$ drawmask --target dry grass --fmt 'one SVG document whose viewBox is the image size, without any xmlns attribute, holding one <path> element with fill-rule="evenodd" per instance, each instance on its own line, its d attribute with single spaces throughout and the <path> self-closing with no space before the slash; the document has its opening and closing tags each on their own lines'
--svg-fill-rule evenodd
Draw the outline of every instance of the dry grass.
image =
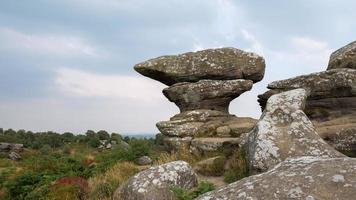
<svg viewBox="0 0 356 200">
<path fill-rule="evenodd" d="M 112 168 L 108 170 L 103 174 L 99 174 L 89 179 L 90 197 L 90 199 L 101 200 L 111 199 L 111 195 L 112 196 L 114 191 L 124 182 L 130 178 L 130 177 L 139 172 L 139 170 L 136 165 L 130 162 L 123 162 L 115 164 Z"/>
<path fill-rule="evenodd" d="M 179 151 L 170 153 L 165 152 L 160 154 L 158 158 L 154 163 L 155 166 L 160 165 L 174 161 L 181 160 L 188 162 L 189 164 L 193 164 L 197 162 L 197 160 L 194 155 L 192 155 L 189 151 L 187 147 L 183 147 L 185 148 L 181 148 Z"/>
</svg>

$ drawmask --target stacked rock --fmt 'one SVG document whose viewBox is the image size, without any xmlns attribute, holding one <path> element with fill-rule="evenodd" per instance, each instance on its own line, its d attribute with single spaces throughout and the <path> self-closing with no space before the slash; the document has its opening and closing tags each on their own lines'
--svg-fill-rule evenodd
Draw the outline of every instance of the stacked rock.
<svg viewBox="0 0 356 200">
<path fill-rule="evenodd" d="M 305 109 L 305 112 L 312 121 L 317 130 L 318 134 L 337 149 L 345 153 L 350 152 L 356 153 L 356 40 L 331 54 L 329 64 L 327 71 L 301 76 L 285 80 L 277 81 L 273 82 L 268 85 L 269 91 L 259 96 L 260 106 L 264 109 L 267 101 L 272 95 L 281 92 L 298 88 L 303 88 L 309 91 L 309 94 Z"/>
<path fill-rule="evenodd" d="M 256 54 L 246 52 L 233 48 L 220 48 L 218 49 L 211 49 L 195 52 L 190 52 L 174 56 L 164 56 L 152 59 L 135 65 L 135 70 L 141 74 L 161 82 L 169 86 L 163 90 L 163 93 L 170 101 L 175 103 L 180 109 L 180 114 L 175 115 L 168 121 L 158 122 L 157 126 L 160 131 L 165 137 L 164 142 L 172 149 L 180 148 L 184 144 L 201 144 L 198 142 L 191 141 L 195 138 L 217 137 L 232 138 L 232 140 L 226 139 L 222 142 L 217 142 L 209 138 L 207 146 L 215 150 L 220 146 L 231 141 L 235 142 L 237 137 L 244 133 L 249 132 L 257 121 L 251 118 L 240 118 L 233 115 L 229 114 L 228 109 L 231 101 L 252 88 L 253 84 L 259 81 L 264 77 L 265 65 L 264 59 Z M 190 147 L 197 149 L 198 147 Z"/>
</svg>

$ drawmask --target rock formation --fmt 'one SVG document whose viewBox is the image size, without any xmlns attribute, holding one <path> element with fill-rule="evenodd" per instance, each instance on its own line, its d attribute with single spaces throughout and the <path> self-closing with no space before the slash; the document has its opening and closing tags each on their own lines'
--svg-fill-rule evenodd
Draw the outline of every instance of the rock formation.
<svg viewBox="0 0 356 200">
<path fill-rule="evenodd" d="M 346 200 L 353 199 L 356 195 L 356 159 L 350 158 L 337 158 L 323 159 L 316 157 L 298 157 L 300 158 L 289 159 L 281 163 L 269 171 L 265 173 L 249 177 L 201 196 L 196 200 L 248 200 L 252 199 L 254 200 L 271 199 L 276 200 L 295 199 L 316 200 L 320 199 L 327 200 L 333 200 L 338 199 Z"/>
<path fill-rule="evenodd" d="M 356 52 L 356 42 L 354 42 L 338 50 L 331 55 L 329 65 L 327 71 L 300 76 L 285 80 L 272 82 L 268 85 L 269 91 L 259 96 L 260 104 L 263 110 L 269 97 L 274 94 L 298 88 L 303 88 L 309 91 L 309 95 L 307 101 L 304 111 L 313 123 L 319 135 L 336 148 L 341 151 L 351 151 L 356 152 L 356 144 L 350 141 L 356 141 Z"/>
<path fill-rule="evenodd" d="M 304 156 L 313 156 L 329 158 L 338 157 L 344 157 L 344 155 L 338 152 L 330 146 L 317 134 L 313 125 L 303 111 L 307 97 L 307 92 L 303 89 L 296 89 L 293 90 L 276 94 L 269 98 L 265 110 L 257 124 L 249 136 L 248 143 L 248 158 L 251 172 L 262 172 L 272 168 L 277 164 L 289 158 Z"/>
<path fill-rule="evenodd" d="M 186 53 L 174 56 L 164 56 L 149 60 L 135 65 L 135 70 L 144 75 L 161 82 L 169 86 L 163 90 L 163 94 L 180 108 L 181 113 L 174 116 L 168 121 L 158 122 L 157 126 L 161 133 L 166 137 L 163 141 L 172 148 L 179 149 L 182 144 L 188 146 L 197 138 L 212 137 L 237 137 L 244 133 L 249 132 L 255 124 L 256 120 L 249 118 L 239 118 L 228 113 L 228 108 L 231 101 L 252 88 L 253 83 L 260 81 L 264 75 L 265 63 L 263 58 L 253 53 L 249 53 L 233 48 L 220 48 Z"/>
<path fill-rule="evenodd" d="M 179 187 L 185 189 L 191 189 L 197 185 L 197 177 L 195 173 L 189 165 L 189 164 L 183 161 L 176 161 L 155 167 L 152 167 L 135 175 L 135 176 L 129 179 L 124 185 L 117 189 L 114 195 L 113 199 L 118 200 L 172 200 L 176 199 L 171 189 L 173 187 Z"/>
</svg>

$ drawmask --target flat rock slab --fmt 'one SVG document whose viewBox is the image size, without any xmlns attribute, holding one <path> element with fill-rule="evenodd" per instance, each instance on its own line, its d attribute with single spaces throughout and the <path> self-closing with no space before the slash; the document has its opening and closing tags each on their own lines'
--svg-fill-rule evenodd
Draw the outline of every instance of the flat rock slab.
<svg viewBox="0 0 356 200">
<path fill-rule="evenodd" d="M 340 158 L 324 159 L 313 157 L 302 157 L 294 159 L 286 160 L 271 170 L 265 173 L 248 177 L 242 180 L 203 195 L 197 198 L 197 200 L 261 200 L 265 199 L 282 200 L 290 199 L 317 200 L 348 200 L 355 199 L 356 193 L 356 159 L 348 158 Z"/>
<path fill-rule="evenodd" d="M 173 102 L 179 107 L 181 112 L 192 110 L 203 109 L 217 110 L 219 111 L 228 112 L 228 108 L 231 101 L 239 96 L 243 93 L 250 90 L 254 83 L 250 80 L 237 79 L 239 80 L 201 80 L 197 82 L 192 83 L 188 82 L 178 83 L 164 89 L 163 93 L 169 100 Z"/>
<path fill-rule="evenodd" d="M 146 170 L 139 173 L 133 177 L 129 179 L 126 183 L 117 190 L 114 195 L 114 200 L 157 200 L 174 200 L 176 199 L 171 189 L 173 187 L 178 187 L 183 188 L 189 190 L 197 185 L 197 176 L 188 163 L 181 161 L 176 161 L 155 167 L 152 167 Z"/>
<path fill-rule="evenodd" d="M 332 69 L 341 68 L 349 68 L 356 69 L 356 41 L 355 41 L 339 49 L 331 54 L 328 67 L 328 70 Z"/>
<path fill-rule="evenodd" d="M 317 133 L 312 123 L 303 111 L 308 93 L 303 89 L 296 89 L 293 90 L 274 95 L 268 99 L 266 108 L 254 129 L 249 136 L 248 141 L 248 159 L 250 167 L 252 173 L 256 173 L 266 171 L 270 169 L 280 162 L 290 158 L 304 156 L 310 156 L 327 157 L 331 158 L 336 157 L 344 157 L 344 155 L 340 153 L 327 144 Z"/>
<path fill-rule="evenodd" d="M 247 52 L 233 48 L 221 48 L 217 49 L 209 49 L 201 51 L 184 53 L 179 55 L 163 56 L 146 61 L 135 65 L 134 69 L 138 72 L 143 75 L 159 81 L 167 85 L 172 85 L 179 82 L 196 82 L 203 79 L 221 80 L 242 79 L 252 80 L 254 82 L 258 82 L 264 77 L 265 65 L 264 59 L 256 54 Z"/>
<path fill-rule="evenodd" d="M 309 99 L 313 100 L 318 99 L 332 98 L 351 97 L 356 97 L 356 69 L 334 69 L 327 71 L 309 74 L 309 75 L 298 76 L 293 78 L 273 82 L 268 85 L 268 88 L 271 90 L 259 96 L 259 101 L 262 108 L 264 107 L 268 98 L 274 94 L 294 89 L 300 88 L 304 88 L 310 92 Z"/>
</svg>

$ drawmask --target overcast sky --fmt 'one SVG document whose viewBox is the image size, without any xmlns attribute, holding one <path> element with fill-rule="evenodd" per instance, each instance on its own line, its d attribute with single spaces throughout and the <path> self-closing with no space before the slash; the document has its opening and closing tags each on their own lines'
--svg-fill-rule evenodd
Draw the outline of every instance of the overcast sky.
<svg viewBox="0 0 356 200">
<path fill-rule="evenodd" d="M 325 70 L 331 52 L 356 39 L 356 0 L 273 0 L 269 1 L 253 0 L 238 1 L 228 0 L 34 0 L 28 1 L 0 0 L 0 127 L 38 131 L 50 130 L 62 132 L 67 131 L 81 133 L 89 129 L 98 130 L 102 129 L 123 133 L 157 133 L 155 123 L 169 118 L 178 112 L 177 107 L 164 98 L 161 92 L 165 85 L 141 76 L 133 70 L 133 65 L 150 58 L 168 54 L 175 54 L 203 49 L 228 46 L 258 53 L 265 57 L 267 67 L 264 81 L 254 85 L 253 89 L 231 103 L 230 112 L 239 116 L 251 116 L 257 118 L 261 115 L 256 96 L 265 91 L 269 82 L 308 73 Z"/>
</svg>

